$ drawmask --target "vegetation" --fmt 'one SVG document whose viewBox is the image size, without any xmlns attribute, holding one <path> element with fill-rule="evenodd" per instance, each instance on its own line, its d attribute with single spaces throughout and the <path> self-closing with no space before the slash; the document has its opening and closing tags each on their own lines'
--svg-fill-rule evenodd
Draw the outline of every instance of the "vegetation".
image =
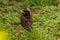
<svg viewBox="0 0 60 40">
<path fill-rule="evenodd" d="M 0 38 L 1 38 L 1 37 L 3 38 L 3 39 L 0 39 L 0 40 L 60 40 L 60 4 L 59 4 L 60 3 L 59 0 L 0 0 L 0 27 L 1 29 L 0 29 Z M 20 23 L 20 18 L 22 14 L 22 11 L 21 10 L 23 10 L 24 8 L 29 8 L 31 10 L 31 13 L 32 13 L 33 25 L 32 25 L 33 29 L 31 29 L 32 30 L 32 32 L 27 32 L 27 31 L 24 31 L 24 32 L 21 31 L 21 25 L 19 24 L 18 23 Z M 9 38 L 8 37 L 6 37 L 6 35 L 9 35 Z M 4 37 L 2 37 L 4 32 Z M 19 36 L 15 36 L 15 34 Z M 6 37 L 6 39 L 4 39 L 4 37 Z M 22 28 L 22 30 L 25 30 Z M 18 24 L 17 26 L 16 24 Z M 15 24 L 15 23 L 17 23 Z M 5 31 L 7 31 L 5 32 Z M 20 33 L 18 34 L 18 33 Z M 17 34 L 16 33 L 17 33 Z M 8 39 L 7 38 L 8 38 Z"/>
</svg>

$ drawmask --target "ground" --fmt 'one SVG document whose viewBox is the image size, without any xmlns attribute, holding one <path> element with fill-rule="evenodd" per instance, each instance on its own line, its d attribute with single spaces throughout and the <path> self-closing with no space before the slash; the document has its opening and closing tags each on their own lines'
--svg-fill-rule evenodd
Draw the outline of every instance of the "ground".
<svg viewBox="0 0 60 40">
<path fill-rule="evenodd" d="M 12 4 L 8 5 L 6 4 L 6 1 L 2 1 L 5 2 L 5 3 L 2 4 L 2 6 L 0 7 L 0 28 L 2 28 L 1 30 L 5 29 L 3 32 L 2 31 L 0 31 L 0 37 L 3 36 L 5 34 L 5 36 L 8 34 L 10 37 L 9 38 L 12 38 L 10 40 L 60 40 L 60 4 L 59 5 L 49 5 L 47 3 L 43 2 L 43 3 L 45 3 L 45 4 L 39 6 L 36 5 L 39 4 L 41 2 L 40 0 L 38 1 L 37 4 L 35 5 L 34 4 L 37 2 L 34 3 L 34 1 L 32 3 L 27 3 L 31 1 L 27 1 L 23 4 L 24 6 L 22 7 L 22 4 L 21 3 L 17 3 L 14 1 L 14 2 L 11 2 Z M 27 7 L 30 8 L 31 11 L 32 19 L 33 19 L 33 25 L 32 25 L 33 29 L 31 29 L 32 30 L 32 32 L 28 32 L 21 25 L 20 23 L 21 21 L 20 21 L 21 19 L 20 18 L 22 14 L 22 11 L 24 9 L 24 7 Z M 31 7 L 31 5 L 34 5 Z M 0 40 L 2 40 L 1 38 Z M 28 4 L 30 4 L 28 5 Z M 18 5 L 16 6 L 16 5 Z M 6 30 L 6 32 L 5 31 Z M 3 33 L 5 33 L 3 34 Z M 8 33 L 6 34 L 6 33 Z M 35 0 L 36 1 L 36 0 Z M 39 2 L 40 1 L 40 2 Z M 49 1 L 50 2 L 50 1 Z M 53 1 L 54 2 L 54 1 Z M 38 3 L 39 2 L 39 3 Z M 34 4 L 33 4 L 34 3 Z M 20 4 L 21 4 L 21 5 Z M 46 4 L 46 5 L 45 4 Z M 3 37 L 2 38 L 3 38 Z"/>
</svg>

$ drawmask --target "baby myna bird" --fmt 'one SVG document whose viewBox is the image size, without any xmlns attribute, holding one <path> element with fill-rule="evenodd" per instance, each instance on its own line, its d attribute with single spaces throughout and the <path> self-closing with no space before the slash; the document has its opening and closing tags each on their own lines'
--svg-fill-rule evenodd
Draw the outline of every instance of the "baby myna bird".
<svg viewBox="0 0 60 40">
<path fill-rule="evenodd" d="M 32 17 L 29 10 L 23 10 L 23 14 L 22 12 L 23 15 L 21 17 L 21 25 L 25 28 L 23 29 L 27 29 L 26 30 L 31 32 L 31 29 L 30 29 L 32 26 Z"/>
</svg>

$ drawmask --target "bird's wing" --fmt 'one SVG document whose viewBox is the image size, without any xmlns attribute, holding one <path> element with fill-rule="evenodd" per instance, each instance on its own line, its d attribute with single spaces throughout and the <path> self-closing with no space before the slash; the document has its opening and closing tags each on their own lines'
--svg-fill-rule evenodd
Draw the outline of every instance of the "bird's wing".
<svg viewBox="0 0 60 40">
<path fill-rule="evenodd" d="M 27 27 L 28 23 L 27 25 L 27 20 L 23 15 L 21 18 L 21 24 L 23 27 Z"/>
</svg>

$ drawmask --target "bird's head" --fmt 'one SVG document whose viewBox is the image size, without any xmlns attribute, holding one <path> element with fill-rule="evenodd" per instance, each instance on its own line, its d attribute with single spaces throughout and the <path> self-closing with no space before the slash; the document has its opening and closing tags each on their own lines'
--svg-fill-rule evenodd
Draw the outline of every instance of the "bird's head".
<svg viewBox="0 0 60 40">
<path fill-rule="evenodd" d="M 26 10 L 23 10 L 23 15 L 28 16 L 30 16 L 30 11 Z"/>
</svg>

